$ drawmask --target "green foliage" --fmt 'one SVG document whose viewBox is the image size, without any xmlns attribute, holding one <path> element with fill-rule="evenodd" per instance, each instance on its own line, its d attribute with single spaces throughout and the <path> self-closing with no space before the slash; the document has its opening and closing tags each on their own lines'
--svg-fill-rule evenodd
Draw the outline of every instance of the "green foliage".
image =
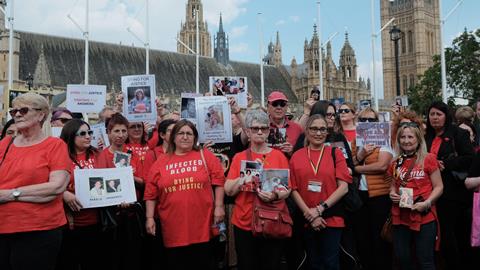
<svg viewBox="0 0 480 270">
<path fill-rule="evenodd" d="M 480 97 L 480 28 L 475 33 L 472 31 L 468 32 L 465 28 L 464 32 L 453 41 L 452 47 L 445 50 L 445 55 L 447 71 L 447 82 L 448 86 L 453 92 L 454 96 L 466 98 L 472 103 Z M 427 107 L 434 101 L 442 99 L 441 92 L 441 78 L 440 57 L 437 55 L 433 57 L 434 65 L 426 70 L 422 77 L 421 75 L 417 84 L 409 89 L 408 93 L 411 109 L 420 114 L 424 114 Z M 453 97 L 449 99 L 449 105 L 453 105 Z"/>
</svg>

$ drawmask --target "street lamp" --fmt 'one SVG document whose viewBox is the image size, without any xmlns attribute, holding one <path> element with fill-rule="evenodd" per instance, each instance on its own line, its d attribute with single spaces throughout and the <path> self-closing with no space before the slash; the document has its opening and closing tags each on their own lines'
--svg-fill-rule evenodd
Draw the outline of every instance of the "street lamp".
<svg viewBox="0 0 480 270">
<path fill-rule="evenodd" d="M 28 85 L 28 90 L 31 90 L 31 88 L 33 85 L 33 77 L 31 73 L 28 73 L 27 77 L 25 79 L 27 87 Z"/>
<path fill-rule="evenodd" d="M 402 95 L 400 93 L 400 84 L 399 65 L 399 53 L 398 42 L 402 37 L 403 32 L 395 25 L 394 25 L 390 31 L 390 40 L 394 42 L 395 50 L 395 57 L 396 77 L 396 95 L 398 96 Z"/>
</svg>

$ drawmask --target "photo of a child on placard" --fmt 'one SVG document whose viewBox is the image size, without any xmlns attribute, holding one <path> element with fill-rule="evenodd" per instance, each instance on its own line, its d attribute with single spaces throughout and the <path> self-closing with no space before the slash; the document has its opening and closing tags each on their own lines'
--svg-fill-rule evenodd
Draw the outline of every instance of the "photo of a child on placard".
<svg viewBox="0 0 480 270">
<path fill-rule="evenodd" d="M 129 113 L 133 114 L 142 113 L 151 113 L 151 94 L 150 87 L 148 86 L 144 86 L 140 87 L 129 87 L 127 88 L 128 98 L 128 102 L 129 106 L 128 107 Z"/>
<path fill-rule="evenodd" d="M 223 123 L 223 115 L 222 106 L 212 105 L 207 108 L 206 112 L 205 123 L 205 130 L 208 131 L 215 131 L 213 130 L 223 131 L 224 128 Z"/>
</svg>

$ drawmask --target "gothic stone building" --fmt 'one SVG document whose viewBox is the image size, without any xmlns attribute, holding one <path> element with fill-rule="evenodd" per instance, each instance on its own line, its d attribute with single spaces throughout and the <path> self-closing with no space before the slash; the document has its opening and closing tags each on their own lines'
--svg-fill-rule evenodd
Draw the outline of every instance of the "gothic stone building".
<svg viewBox="0 0 480 270">
<path fill-rule="evenodd" d="M 208 27 L 207 23 L 203 19 L 203 6 L 200 0 L 189 0 L 186 6 L 186 19 L 185 23 L 181 22 L 181 30 L 177 36 L 177 38 L 189 47 L 194 51 L 196 50 L 196 20 L 195 13 L 198 13 L 199 41 L 199 51 L 201 56 L 211 57 L 212 53 L 211 52 L 211 37 L 208 31 Z M 184 45 L 177 41 L 177 52 L 185 54 L 192 54 Z"/>
</svg>

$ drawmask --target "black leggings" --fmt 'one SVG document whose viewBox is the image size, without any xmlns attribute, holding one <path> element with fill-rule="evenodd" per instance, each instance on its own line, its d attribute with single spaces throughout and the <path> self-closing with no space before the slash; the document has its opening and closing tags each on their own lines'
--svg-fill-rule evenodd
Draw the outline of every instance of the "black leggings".
<svg viewBox="0 0 480 270">
<path fill-rule="evenodd" d="M 53 270 L 55 267 L 62 240 L 62 229 L 60 228 L 50 230 L 5 234 L 0 234 L 0 270 Z"/>
</svg>

